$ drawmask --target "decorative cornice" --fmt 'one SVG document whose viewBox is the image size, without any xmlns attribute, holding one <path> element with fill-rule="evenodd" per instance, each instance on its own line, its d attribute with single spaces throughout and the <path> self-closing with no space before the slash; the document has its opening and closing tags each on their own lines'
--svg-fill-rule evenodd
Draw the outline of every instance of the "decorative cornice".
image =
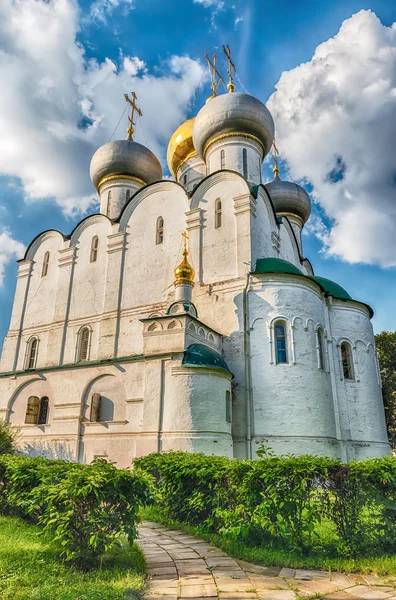
<svg viewBox="0 0 396 600">
<path fill-rule="evenodd" d="M 59 250 L 58 262 L 59 268 L 61 268 L 67 266 L 71 264 L 75 261 L 76 255 L 76 246 L 70 246 L 70 247 L 63 249 Z"/>
<path fill-rule="evenodd" d="M 17 279 L 22 279 L 27 277 L 30 276 L 34 262 L 33 260 L 25 260 L 19 262 L 19 265 Z"/>
<path fill-rule="evenodd" d="M 186 212 L 186 227 L 187 231 L 190 231 L 194 229 L 198 229 L 201 227 L 202 223 L 202 210 L 201 208 L 197 208 Z"/>
<path fill-rule="evenodd" d="M 234 211 L 235 215 L 239 215 L 250 211 L 255 218 L 256 214 L 256 208 L 257 202 L 254 197 L 249 194 L 244 194 L 234 198 Z"/>
<path fill-rule="evenodd" d="M 115 253 L 123 250 L 125 243 L 126 235 L 126 231 L 121 231 L 107 236 L 108 241 L 107 252 L 109 254 Z"/>
<path fill-rule="evenodd" d="M 130 175 L 122 174 L 114 174 L 114 175 L 103 177 L 99 182 L 97 188 L 97 190 L 100 194 L 100 188 L 106 183 L 116 180 L 123 179 L 131 181 L 134 181 L 142 185 L 146 185 L 146 182 L 136 177 Z"/>
<path fill-rule="evenodd" d="M 254 135 L 242 132 L 234 132 L 230 133 L 227 133 L 216 137 L 212 139 L 205 145 L 203 155 L 205 160 L 207 152 L 212 145 L 219 141 L 233 137 L 240 137 L 251 140 L 255 141 L 259 145 L 262 150 L 263 156 L 266 154 L 265 149 L 261 141 Z"/>
</svg>

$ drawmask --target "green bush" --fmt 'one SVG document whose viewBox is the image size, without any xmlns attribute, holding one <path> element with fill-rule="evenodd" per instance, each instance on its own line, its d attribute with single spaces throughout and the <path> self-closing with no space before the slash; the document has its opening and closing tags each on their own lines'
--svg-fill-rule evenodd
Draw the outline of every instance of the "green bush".
<svg viewBox="0 0 396 600">
<path fill-rule="evenodd" d="M 131 542 L 135 539 L 139 508 L 147 503 L 152 497 L 152 477 L 146 473 L 117 469 L 114 465 L 103 460 L 94 461 L 91 465 L 82 465 L 59 460 L 54 461 L 41 457 L 35 458 L 0 456 L 0 482 L 1 494 L 0 511 L 7 514 L 14 514 L 37 522 L 46 529 L 54 533 L 54 538 L 61 545 L 63 557 L 68 561 L 73 561 L 86 570 L 96 564 L 103 553 L 115 545 L 123 535 Z"/>
<path fill-rule="evenodd" d="M 267 543 L 303 552 L 321 545 L 320 532 L 325 528 L 331 538 L 334 552 L 344 556 L 370 551 L 384 552 L 396 548 L 396 460 L 388 457 L 344 464 L 337 460 L 312 456 L 267 457 L 255 460 L 238 461 L 220 457 L 170 452 L 162 455 L 154 454 L 135 460 L 136 468 L 152 474 L 157 482 L 157 503 L 165 509 L 171 518 L 205 526 L 209 531 L 244 539 L 256 544 Z"/>
<path fill-rule="evenodd" d="M 0 455 L 7 454 L 15 454 L 17 449 L 16 444 L 18 436 L 18 430 L 17 430 L 9 425 L 3 420 L 0 420 Z"/>
</svg>

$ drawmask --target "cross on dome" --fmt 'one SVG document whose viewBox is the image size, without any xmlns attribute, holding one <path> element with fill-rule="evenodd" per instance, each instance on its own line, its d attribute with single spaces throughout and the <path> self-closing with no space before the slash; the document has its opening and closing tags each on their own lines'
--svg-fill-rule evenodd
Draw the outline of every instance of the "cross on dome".
<svg viewBox="0 0 396 600">
<path fill-rule="evenodd" d="M 128 134 L 127 139 L 132 141 L 134 132 L 135 132 L 134 128 L 135 122 L 133 121 L 135 112 L 136 111 L 139 116 L 142 116 L 142 111 L 138 108 L 136 104 L 137 96 L 135 92 L 131 92 L 132 99 L 129 98 L 128 94 L 124 94 L 125 99 L 127 103 L 131 104 L 131 114 L 128 118 L 130 124 L 126 134 Z"/>
</svg>

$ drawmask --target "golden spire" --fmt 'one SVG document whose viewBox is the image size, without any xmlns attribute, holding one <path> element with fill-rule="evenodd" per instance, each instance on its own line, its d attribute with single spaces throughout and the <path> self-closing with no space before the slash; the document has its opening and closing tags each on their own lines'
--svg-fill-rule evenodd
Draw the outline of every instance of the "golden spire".
<svg viewBox="0 0 396 600">
<path fill-rule="evenodd" d="M 125 99 L 127 103 L 131 104 L 131 116 L 128 115 L 129 125 L 127 132 L 127 140 L 133 140 L 134 128 L 135 122 L 133 121 L 135 112 L 136 111 L 139 116 L 142 116 L 142 111 L 137 107 L 136 103 L 137 97 L 135 92 L 131 93 L 132 99 L 129 98 L 128 94 L 124 94 Z"/>
<path fill-rule="evenodd" d="M 234 64 L 231 58 L 231 51 L 229 45 L 223 45 L 222 47 L 225 54 L 227 58 L 228 64 L 228 70 L 229 82 L 227 86 L 227 88 L 229 92 L 230 93 L 234 92 L 235 88 L 235 85 L 233 81 L 233 72 L 237 72 Z"/>
<path fill-rule="evenodd" d="M 184 245 L 182 254 L 184 259 L 182 261 L 175 270 L 175 285 L 188 284 L 194 286 L 194 281 L 195 271 L 188 261 L 188 254 L 187 241 L 188 237 L 186 231 L 181 234 L 184 239 Z"/>
<path fill-rule="evenodd" d="M 219 72 L 216 65 L 217 59 L 216 53 L 213 56 L 213 62 L 206 53 L 205 57 L 208 63 L 211 79 L 211 84 L 212 96 L 208 98 L 207 102 L 213 98 L 217 96 L 217 89 L 220 82 L 224 83 L 224 79 Z M 219 78 L 217 81 L 217 77 Z"/>
<path fill-rule="evenodd" d="M 279 175 L 279 169 L 278 162 L 279 152 L 276 145 L 275 139 L 274 137 L 273 144 L 273 153 L 274 167 L 273 169 L 274 177 L 278 177 Z"/>
</svg>

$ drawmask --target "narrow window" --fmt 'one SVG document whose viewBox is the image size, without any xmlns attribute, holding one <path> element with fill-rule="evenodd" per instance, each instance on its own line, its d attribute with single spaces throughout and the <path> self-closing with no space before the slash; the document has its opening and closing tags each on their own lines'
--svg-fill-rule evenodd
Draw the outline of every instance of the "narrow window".
<svg viewBox="0 0 396 600">
<path fill-rule="evenodd" d="M 108 193 L 107 198 L 107 206 L 106 213 L 107 217 L 110 217 L 111 209 L 112 193 L 111 189 Z"/>
<path fill-rule="evenodd" d="M 101 399 L 101 395 L 95 392 L 92 396 L 91 404 L 90 421 L 93 422 L 99 422 L 100 420 Z"/>
<path fill-rule="evenodd" d="M 232 421 L 232 416 L 231 399 L 231 395 L 230 391 L 226 391 L 226 421 L 227 423 L 231 423 Z"/>
<path fill-rule="evenodd" d="M 86 361 L 88 358 L 89 349 L 89 345 L 90 331 L 88 327 L 84 327 L 80 332 L 79 349 L 79 353 L 78 360 L 81 361 Z"/>
<path fill-rule="evenodd" d="M 319 328 L 317 332 L 317 343 L 318 351 L 319 365 L 319 369 L 324 370 L 325 370 L 325 357 L 324 340 L 324 336 L 323 329 Z"/>
<path fill-rule="evenodd" d="M 284 323 L 279 322 L 275 324 L 275 339 L 276 361 L 277 364 L 288 363 L 287 354 L 287 347 L 286 332 Z"/>
<path fill-rule="evenodd" d="M 352 358 L 352 353 L 350 344 L 343 342 L 341 345 L 341 353 L 343 373 L 345 379 L 352 380 L 354 379 L 353 363 Z"/>
<path fill-rule="evenodd" d="M 158 245 L 163 243 L 164 233 L 164 221 L 162 217 L 158 217 L 157 221 L 156 232 L 156 244 Z"/>
<path fill-rule="evenodd" d="M 248 179 L 248 172 L 247 155 L 247 151 L 245 147 L 243 150 L 243 157 L 242 155 L 243 161 L 243 175 L 245 179 Z"/>
<path fill-rule="evenodd" d="M 210 160 L 208 160 L 207 165 L 207 175 L 211 174 L 210 173 Z"/>
<path fill-rule="evenodd" d="M 36 338 L 32 338 L 29 342 L 27 352 L 26 369 L 31 369 L 35 368 L 36 364 L 38 345 L 38 339 Z"/>
<path fill-rule="evenodd" d="M 187 183 L 187 175 L 186 173 L 183 177 L 183 182 L 185 186 Z"/>
<path fill-rule="evenodd" d="M 221 160 L 221 169 L 225 169 L 225 150 L 223 150 L 225 149 L 221 150 L 221 156 L 220 154 Z"/>
<path fill-rule="evenodd" d="M 49 401 L 48 397 L 42 397 L 40 401 L 40 411 L 39 409 L 37 424 L 45 424 L 47 423 L 48 411 Z"/>
<path fill-rule="evenodd" d="M 220 199 L 217 199 L 215 203 L 215 228 L 219 228 L 222 227 L 222 203 Z"/>
<path fill-rule="evenodd" d="M 25 418 L 25 424 L 37 424 L 40 410 L 40 401 L 39 397 L 33 396 L 28 398 L 27 407 Z"/>
<path fill-rule="evenodd" d="M 129 200 L 130 196 L 130 189 L 127 189 L 126 192 L 126 202 Z"/>
<path fill-rule="evenodd" d="M 98 251 L 98 245 L 99 239 L 98 241 L 98 236 L 94 236 L 92 239 L 91 244 L 90 263 L 95 262 L 97 261 Z"/>
<path fill-rule="evenodd" d="M 42 267 L 41 277 L 43 277 L 47 276 L 49 264 L 50 253 L 47 251 L 44 256 Z"/>
</svg>

